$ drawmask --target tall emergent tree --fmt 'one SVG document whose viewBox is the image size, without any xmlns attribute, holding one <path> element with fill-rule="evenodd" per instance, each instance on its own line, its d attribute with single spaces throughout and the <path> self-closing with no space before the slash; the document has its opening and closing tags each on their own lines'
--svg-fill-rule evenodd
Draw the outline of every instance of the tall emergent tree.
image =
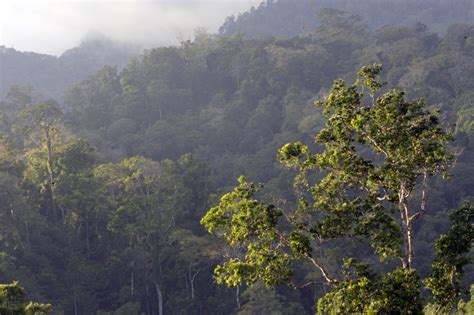
<svg viewBox="0 0 474 315">
<path fill-rule="evenodd" d="M 57 215 L 57 203 L 55 193 L 55 184 L 56 176 L 54 168 L 54 158 L 55 150 L 61 134 L 61 127 L 62 113 L 57 103 L 53 100 L 48 100 L 50 101 L 28 107 L 22 110 L 19 115 L 23 120 L 24 129 L 38 149 L 37 151 L 29 152 L 32 154 L 37 154 L 44 150 L 46 154 L 46 168 L 48 179 L 46 186 L 50 200 L 50 204 L 53 214 L 53 218 L 56 219 Z M 64 220 L 64 212 L 62 215 L 62 220 Z"/>
<path fill-rule="evenodd" d="M 318 313 L 394 313 L 413 314 L 421 313 L 423 306 L 420 296 L 422 281 L 414 268 L 415 248 L 413 241 L 413 224 L 426 213 L 428 178 L 440 174 L 445 175 L 451 160 L 446 144 L 450 136 L 440 125 L 438 116 L 426 110 L 423 100 L 406 101 L 402 90 L 395 89 L 381 94 L 382 83 L 377 80 L 382 65 L 375 64 L 361 69 L 355 84 L 348 86 L 341 80 L 336 80 L 326 99 L 316 103 L 328 118 L 326 125 L 314 138 L 324 148 L 321 153 L 312 153 L 309 147 L 299 142 L 286 144 L 279 151 L 278 159 L 284 166 L 298 170 L 294 183 L 297 200 L 293 211 L 256 200 L 259 189 L 242 177 L 233 191 L 224 195 L 217 206 L 209 210 L 201 222 L 209 232 L 225 237 L 230 245 L 237 248 L 236 255 L 215 268 L 217 281 L 231 286 L 261 282 L 272 286 L 291 282 L 295 260 L 306 259 L 321 273 L 323 279 L 334 289 L 318 301 Z M 374 250 L 383 264 L 374 266 L 374 259 L 367 259 L 367 255 L 345 258 L 341 272 L 325 265 L 325 251 L 337 240 L 360 240 Z M 472 240 L 472 215 L 468 216 L 467 228 L 461 229 L 464 245 L 469 247 Z M 432 289 L 437 283 L 446 287 L 449 280 L 443 281 L 429 280 Z M 438 298 L 435 302 L 449 304 L 456 301 Z M 474 208 L 468 205 L 466 212 L 473 213 Z M 462 262 L 456 272 L 462 273 Z M 401 262 L 394 265 L 394 257 Z M 446 262 L 440 257 L 439 264 Z"/>
</svg>

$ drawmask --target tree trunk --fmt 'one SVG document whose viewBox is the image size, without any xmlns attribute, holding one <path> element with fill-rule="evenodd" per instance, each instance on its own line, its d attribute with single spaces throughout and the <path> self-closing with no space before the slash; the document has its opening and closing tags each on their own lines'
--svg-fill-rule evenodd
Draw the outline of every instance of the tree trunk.
<svg viewBox="0 0 474 315">
<path fill-rule="evenodd" d="M 186 288 L 186 292 L 187 298 L 189 301 L 190 297 L 190 293 L 189 290 L 190 292 L 189 287 L 191 285 L 188 285 L 188 281 L 189 275 L 184 277 Z"/>
<path fill-rule="evenodd" d="M 149 286 L 147 283 L 145 286 L 146 298 L 146 302 L 147 314 L 150 314 L 150 310 L 149 297 Z"/>
<path fill-rule="evenodd" d="M 131 295 L 133 298 L 134 294 L 134 261 L 132 261 L 131 264 L 132 268 L 131 273 Z"/>
<path fill-rule="evenodd" d="M 192 275 L 191 263 L 188 268 L 188 274 L 190 283 L 191 291 L 191 299 L 194 300 L 194 286 L 193 282 L 194 282 L 195 275 Z"/>
<path fill-rule="evenodd" d="M 194 282 L 196 277 L 200 272 L 203 268 L 199 268 L 193 275 L 192 270 L 192 265 L 190 264 L 188 268 L 188 275 L 191 288 L 191 299 L 195 300 L 194 299 L 195 297 Z"/>
<path fill-rule="evenodd" d="M 411 222 L 408 222 L 407 225 L 407 239 L 408 263 L 408 268 L 410 271 L 413 267 L 414 254 L 413 241 L 413 235 L 412 230 L 413 226 Z"/>
<path fill-rule="evenodd" d="M 163 315 L 163 303 L 162 292 L 160 287 L 158 283 L 156 282 L 155 281 L 155 286 L 157 294 L 158 301 L 158 305 L 159 315 Z"/>
<path fill-rule="evenodd" d="M 45 131 L 45 135 L 47 143 L 47 166 L 49 177 L 48 187 L 50 192 L 50 201 L 54 219 L 56 219 L 57 213 L 56 205 L 55 200 L 53 189 L 55 177 L 53 169 L 53 162 L 52 153 L 53 155 L 52 137 L 50 133 L 51 132 L 50 128 L 46 128 Z"/>
<path fill-rule="evenodd" d="M 236 299 L 237 309 L 240 309 L 241 307 L 239 296 L 240 292 L 240 286 L 237 286 L 236 289 Z"/>
<path fill-rule="evenodd" d="M 407 199 L 406 201 L 407 193 L 405 183 L 401 183 L 400 187 L 400 191 L 398 193 L 399 200 L 398 202 L 402 225 L 402 232 L 404 236 L 405 250 L 402 261 L 403 265 L 403 268 L 411 270 L 414 257 L 414 253 L 412 241 L 413 236 L 412 225 L 412 221 L 409 213 Z"/>
<path fill-rule="evenodd" d="M 74 314 L 77 315 L 78 315 L 77 299 L 76 294 L 76 290 L 75 287 L 73 292 L 74 296 Z"/>
<path fill-rule="evenodd" d="M 90 242 L 89 237 L 90 239 L 89 230 L 89 221 L 87 216 L 86 219 L 86 241 L 87 255 L 87 259 L 90 260 Z"/>
<path fill-rule="evenodd" d="M 25 227 L 26 241 L 29 246 L 30 244 L 29 228 L 28 221 L 25 220 Z"/>
</svg>

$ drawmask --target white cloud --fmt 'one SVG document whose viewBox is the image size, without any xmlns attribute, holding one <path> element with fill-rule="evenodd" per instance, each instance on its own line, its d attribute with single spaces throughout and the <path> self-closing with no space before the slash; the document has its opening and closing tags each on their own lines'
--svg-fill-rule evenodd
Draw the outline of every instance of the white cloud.
<svg viewBox="0 0 474 315">
<path fill-rule="evenodd" d="M 153 1 L 139 0 L 97 0 L 93 1 L 79 0 L 0 0 L 0 44 L 20 50 L 24 50 L 55 54 L 60 54 L 65 50 L 78 44 L 85 35 L 91 31 L 101 33 L 116 40 L 129 41 L 144 45 L 160 45 L 177 43 L 179 39 L 189 39 L 195 27 L 204 26 L 211 32 L 216 32 L 218 28 L 223 22 L 226 16 L 247 10 L 253 5 L 258 5 L 261 0 L 157 0 Z"/>
</svg>

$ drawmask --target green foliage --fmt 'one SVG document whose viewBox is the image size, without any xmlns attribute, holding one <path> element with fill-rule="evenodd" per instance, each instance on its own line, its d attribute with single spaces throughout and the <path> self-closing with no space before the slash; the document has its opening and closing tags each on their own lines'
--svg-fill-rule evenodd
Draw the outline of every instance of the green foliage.
<svg viewBox="0 0 474 315">
<path fill-rule="evenodd" d="M 443 310 L 448 312 L 455 306 L 463 292 L 462 281 L 465 266 L 471 262 L 467 255 L 471 248 L 474 237 L 474 231 L 473 227 L 474 217 L 474 206 L 468 203 L 462 206 L 451 213 L 449 217 L 452 225 L 448 233 L 441 236 L 436 242 L 436 257 L 432 265 L 432 272 L 430 277 L 425 281 L 427 286 L 432 292 L 432 303 L 438 306 L 437 311 Z"/>
<path fill-rule="evenodd" d="M 458 302 L 457 307 L 457 312 L 453 312 L 453 314 L 469 314 L 474 312 L 474 285 L 471 285 L 470 292 L 470 297 L 471 297 L 469 301 L 461 300 Z"/>
<path fill-rule="evenodd" d="M 363 95 L 357 91 L 358 85 L 347 87 L 343 81 L 337 80 L 325 101 L 317 103 L 329 117 L 326 127 L 315 137 L 316 142 L 324 145 L 326 150 L 319 154 L 311 154 L 306 147 L 299 142 L 285 145 L 279 152 L 279 160 L 286 166 L 298 169 L 299 173 L 295 179 L 296 188 L 310 191 L 312 195 L 313 209 L 327 213 L 324 218 L 314 225 L 314 230 L 319 236 L 325 238 L 361 235 L 371 237 L 371 244 L 382 258 L 401 255 L 402 229 L 406 233 L 415 218 L 423 214 L 424 203 L 421 212 L 410 213 L 406 199 L 411 195 L 419 178 L 437 174 L 445 171 L 451 158 L 444 145 L 450 138 L 439 125 L 438 118 L 425 110 L 423 101 L 406 102 L 400 90 L 394 90 L 386 93 L 376 99 L 374 105 L 362 106 Z M 380 64 L 361 69 L 357 83 L 368 88 L 372 94 L 383 85 L 376 81 L 376 76 L 381 70 Z M 308 176 L 311 170 L 330 170 L 320 182 L 310 187 Z M 398 207 L 407 212 L 402 214 L 403 225 L 399 228 L 397 222 L 393 216 L 393 209 Z M 367 159 L 369 149 L 371 153 L 372 159 Z M 408 248 L 404 255 L 409 255 Z"/>
<path fill-rule="evenodd" d="M 243 305 L 237 314 L 242 315 L 247 315 L 272 314 L 276 315 L 280 314 L 284 314 L 284 307 L 280 301 L 279 302 L 278 296 L 273 289 L 271 289 L 262 285 L 257 284 L 250 287 L 243 292 L 242 297 L 243 301 Z"/>
<path fill-rule="evenodd" d="M 279 151 L 278 159 L 283 165 L 298 170 L 293 186 L 299 198 L 297 209 L 290 213 L 254 199 L 257 189 L 242 176 L 233 192 L 225 194 L 217 207 L 211 208 L 201 222 L 209 232 L 225 238 L 230 246 L 242 250 L 214 270 L 219 283 L 235 286 L 245 281 L 250 284 L 260 281 L 268 285 L 288 283 L 293 272 L 289 262 L 294 259 L 308 258 L 335 289 L 318 301 L 318 313 L 367 313 L 374 314 L 391 312 L 409 314 L 421 314 L 423 307 L 421 296 L 422 281 L 413 267 L 414 251 L 412 243 L 413 222 L 425 213 L 426 186 L 422 187 L 420 208 L 414 210 L 411 199 L 418 183 L 426 184 L 427 177 L 446 172 L 451 158 L 445 146 L 450 137 L 440 126 L 438 117 L 426 110 L 423 101 L 407 102 L 401 90 L 393 90 L 374 98 L 382 85 L 377 79 L 382 67 L 376 64 L 361 69 L 356 84 L 348 87 L 342 80 L 336 80 L 327 97 L 317 104 L 328 118 L 326 125 L 314 139 L 325 148 L 321 153 L 312 153 L 309 147 L 299 142 L 285 144 Z M 350 259 L 346 260 L 345 267 L 354 269 L 356 277 L 345 271 L 345 280 L 338 281 L 331 277 L 313 251 L 329 240 L 345 238 L 366 240 L 383 261 L 397 256 L 402 262 L 402 268 L 380 275 L 370 271 L 369 265 Z M 372 104 L 364 105 L 364 95 L 358 90 L 368 88 L 373 100 Z M 317 183 L 312 172 L 325 171 L 323 178 Z M 279 217 L 287 219 L 287 226 L 277 222 Z M 283 271 L 274 265 L 286 267 Z M 397 219 L 396 208 L 401 212 Z"/>
<path fill-rule="evenodd" d="M 67 50 L 59 56 L 55 56 L 27 51 L 19 51 L 12 48 L 7 48 L 1 45 L 0 63 L 3 65 L 2 70 L 2 76 L 3 82 L 0 88 L 0 94 L 2 97 L 7 94 L 10 87 L 15 84 L 22 86 L 28 85 L 48 97 L 52 97 L 58 100 L 62 98 L 66 89 L 72 85 L 86 79 L 93 73 L 99 70 L 106 65 L 117 65 L 119 68 L 124 66 L 132 56 L 138 53 L 136 49 L 127 45 L 123 45 L 101 36 L 97 37 L 95 36 L 82 41 L 78 46 Z"/>
<path fill-rule="evenodd" d="M 260 203 L 253 198 L 257 191 L 255 185 L 246 181 L 245 177 L 239 177 L 239 185 L 234 188 L 233 192 L 225 194 L 221 199 L 219 205 L 210 209 L 201 221 L 208 231 L 223 236 L 231 246 L 235 247 L 237 251 L 241 251 L 240 257 L 228 261 L 216 267 L 215 272 L 218 283 L 224 283 L 230 286 L 236 286 L 243 283 L 252 284 L 258 281 L 273 286 L 287 282 L 292 274 L 290 269 L 291 255 L 286 250 L 285 242 L 278 230 L 278 218 L 283 214 L 273 206 Z M 295 244 L 299 242 L 294 238 L 291 243 Z M 299 248 L 298 244 L 292 247 Z"/>
<path fill-rule="evenodd" d="M 369 90 L 370 94 L 372 95 L 377 91 L 384 85 L 377 81 L 377 77 L 380 73 L 382 69 L 382 65 L 378 64 L 374 64 L 371 66 L 363 66 L 359 72 L 359 78 L 357 82 L 358 84 L 362 86 L 366 86 Z"/>
<path fill-rule="evenodd" d="M 348 314 L 384 314 L 388 313 L 405 314 L 422 314 L 423 305 L 420 294 L 422 283 L 415 271 L 398 268 L 384 275 L 376 275 L 369 271 L 367 265 L 356 262 L 352 260 L 346 260 L 344 267 L 355 269 L 356 278 L 352 277 L 338 284 L 337 288 L 333 291 L 327 294 L 318 301 L 318 314 L 339 314 L 343 313 Z"/>
<path fill-rule="evenodd" d="M 438 31 L 444 31 L 452 23 L 471 23 L 470 16 L 467 12 L 472 12 L 473 7 L 471 1 L 460 1 L 452 3 L 433 0 L 414 0 L 407 2 L 394 1 L 387 3 L 383 3 L 366 0 L 361 0 L 356 3 L 339 0 L 322 0 L 318 1 L 302 0 L 296 2 L 267 0 L 241 14 L 229 16 L 219 30 L 222 35 L 243 34 L 250 38 L 258 38 L 264 36 L 292 37 L 305 35 L 321 28 L 329 20 L 314 15 L 331 7 L 333 11 L 344 11 L 350 17 L 359 16 L 372 29 L 377 29 L 389 25 L 404 25 L 411 24 L 415 21 L 419 21 Z M 340 24 L 344 25 L 344 21 L 336 20 Z M 448 10 L 451 14 L 442 14 Z"/>
<path fill-rule="evenodd" d="M 19 286 L 18 282 L 14 282 L 10 284 L 0 284 L 0 313 L 7 315 L 44 315 L 49 313 L 52 309 L 52 304 L 44 304 L 29 302 L 27 305 L 24 301 L 25 290 Z"/>
<path fill-rule="evenodd" d="M 131 302 L 127 303 L 111 313 L 111 314 L 116 315 L 138 314 L 140 314 L 140 304 L 138 303 L 134 303 Z"/>
<path fill-rule="evenodd" d="M 458 133 L 463 132 L 467 134 L 471 143 L 474 144 L 474 109 L 471 107 L 466 106 L 460 109 L 457 114 L 458 118 L 456 124 L 456 132 Z"/>
<path fill-rule="evenodd" d="M 388 26 L 372 31 L 374 25 L 391 23 L 395 10 L 405 10 L 402 19 L 428 15 L 419 1 L 379 5 L 366 2 L 329 3 L 332 8 L 346 7 L 350 13 L 327 9 L 315 18 L 324 1 L 269 2 L 237 19 L 255 29 L 283 21 L 286 25 L 270 31 L 302 33 L 302 21 L 309 17 L 301 36 L 293 38 L 269 37 L 247 40 L 244 35 L 214 37 L 200 30 L 195 41 L 148 50 L 125 66 L 107 66 L 68 90 L 62 102 L 47 101 L 30 87 L 13 87 L 0 104 L 0 279 L 6 283 L 18 278 L 34 300 L 50 300 L 59 314 L 92 314 L 101 308 L 105 314 L 121 308 L 124 313 L 183 313 L 230 314 L 239 310 L 262 312 L 261 303 L 283 314 L 315 313 L 316 301 L 330 291 L 338 302 L 333 308 L 362 309 L 370 307 L 380 313 L 419 311 L 419 278 L 428 276 L 435 253 L 433 244 L 440 234 L 451 235 L 446 214 L 464 199 L 472 199 L 473 161 L 471 117 L 473 81 L 472 26 L 459 24 L 449 28 L 445 36 L 434 34 L 424 24 Z M 437 258 L 438 276 L 439 297 L 456 303 L 461 274 L 447 259 Z M 73 82 L 76 72 L 90 69 L 82 64 L 65 74 L 69 79 L 53 86 L 58 96 L 64 83 Z M 291 284 L 274 289 L 250 289 L 239 297 L 247 282 L 270 285 Z M 456 138 L 447 153 L 446 142 L 450 137 L 442 126 L 456 123 Z M 436 27 L 454 17 L 435 13 L 445 2 L 437 2 L 428 13 L 437 15 Z M 211 203 L 215 206 L 202 223 L 221 239 L 206 234 L 199 222 Z M 56 59 L 69 62 L 82 55 L 83 47 Z M 239 287 L 231 290 L 217 285 L 211 280 L 216 264 L 218 281 Z M 406 228 L 411 228 L 413 255 L 409 265 Z M 365 64 L 353 86 L 335 78 L 352 78 L 360 66 Z M 232 191 L 233 179 L 242 174 L 261 186 L 244 180 Z M 370 15 L 368 28 L 352 13 L 358 11 Z M 453 160 L 452 181 L 444 182 L 441 177 Z M 101 60 L 103 48 L 98 44 L 87 49 Z M 57 67 L 49 63 L 45 74 L 56 77 Z M 472 283 L 472 271 L 464 264 L 466 283 Z M 455 3 L 467 15 L 470 2 Z M 324 95 L 329 95 L 316 110 L 312 103 Z M 4 73 L 9 74 L 15 62 L 4 62 Z M 341 261 L 352 258 L 349 269 L 340 268 Z M 465 262 L 460 254 L 450 256 L 456 264 Z M 401 90 L 382 90 L 385 81 Z M 459 302 L 459 312 L 470 307 L 467 302 Z M 443 246 L 458 244 L 453 235 Z M 283 18 L 265 18 L 267 10 Z M 33 72 L 25 77 L 38 86 Z M 6 48 L 0 57 L 16 55 Z M 457 289 L 448 293 L 448 282 Z M 454 271 L 452 278 L 441 270 Z M 425 101 L 407 101 L 424 96 Z M 228 191 L 227 199 L 216 198 Z"/>
</svg>

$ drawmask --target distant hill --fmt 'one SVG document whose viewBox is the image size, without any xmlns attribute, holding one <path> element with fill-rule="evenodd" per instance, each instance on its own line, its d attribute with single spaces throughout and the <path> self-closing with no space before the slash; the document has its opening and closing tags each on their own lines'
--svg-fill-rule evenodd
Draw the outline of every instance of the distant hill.
<svg viewBox="0 0 474 315">
<path fill-rule="evenodd" d="M 412 25 L 420 21 L 432 31 L 443 33 L 451 23 L 472 23 L 474 19 L 474 1 L 470 0 L 309 0 L 268 0 L 263 2 L 256 8 L 252 7 L 246 13 L 228 17 L 219 30 L 220 35 L 230 35 L 242 32 L 251 38 L 268 35 L 280 37 L 290 37 L 314 31 L 320 22 L 318 16 L 322 9 L 327 8 L 342 10 L 359 17 L 373 30 L 385 25 Z M 123 68 L 133 56 L 138 55 L 140 49 L 115 42 L 102 36 L 95 36 L 84 41 L 77 47 L 67 50 L 59 57 L 31 52 L 23 52 L 0 45 L 0 98 L 4 97 L 12 85 L 29 85 L 46 97 L 52 97 L 61 102 L 65 89 L 85 79 L 106 65 L 114 65 Z"/>
<path fill-rule="evenodd" d="M 387 25 L 406 25 L 421 22 L 429 27 L 432 31 L 443 33 L 450 24 L 457 23 L 472 23 L 474 19 L 474 1 L 469 0 L 339 0 L 269 0 L 263 2 L 256 8 L 252 7 L 249 11 L 237 16 L 229 16 L 218 32 L 224 35 L 243 33 L 250 37 L 256 37 L 264 35 L 271 35 L 281 37 L 290 37 L 313 31 L 318 25 L 318 13 L 324 8 L 342 10 L 361 17 L 370 28 L 375 29 Z"/>
<path fill-rule="evenodd" d="M 64 90 L 68 87 L 83 80 L 101 68 L 105 65 L 115 65 L 120 68 L 124 66 L 132 56 L 136 54 L 138 50 L 132 47 L 116 43 L 104 37 L 85 40 L 77 47 L 67 50 L 59 57 L 38 53 L 18 51 L 12 48 L 8 48 L 4 46 L 0 46 L 0 97 L 4 97 L 12 85 L 28 85 L 40 92 L 46 97 L 51 97 L 59 100 L 62 99 Z"/>
</svg>

